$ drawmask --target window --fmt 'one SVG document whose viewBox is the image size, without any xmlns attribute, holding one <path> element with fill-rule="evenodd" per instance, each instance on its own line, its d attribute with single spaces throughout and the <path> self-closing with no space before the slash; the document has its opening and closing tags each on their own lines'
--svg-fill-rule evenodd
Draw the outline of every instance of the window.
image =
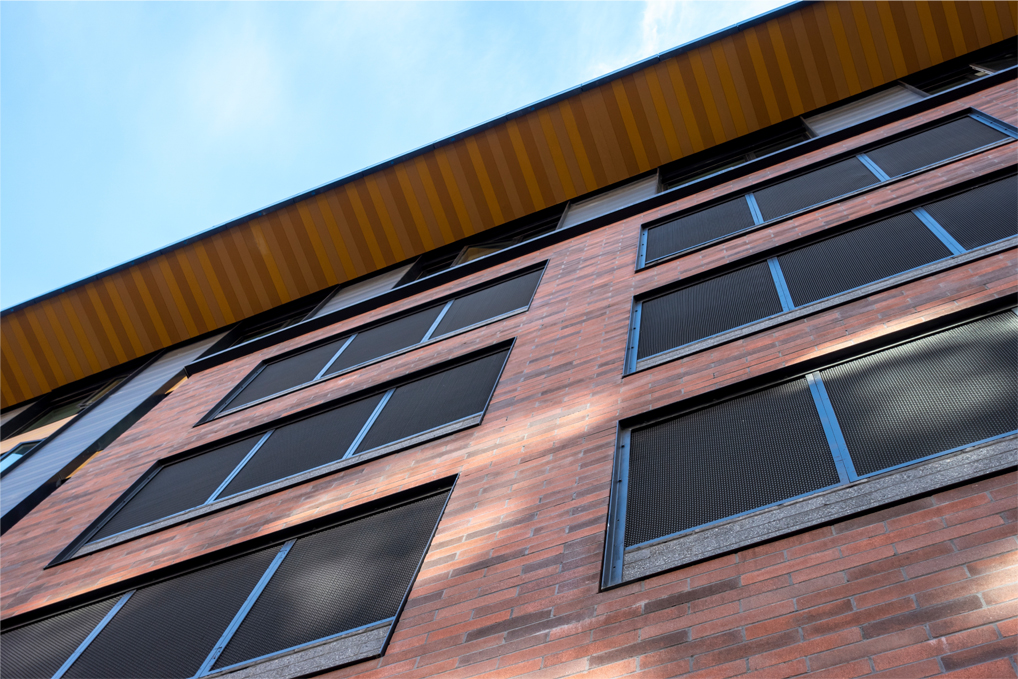
<svg viewBox="0 0 1018 679">
<path fill-rule="evenodd" d="M 286 651 L 286 661 L 259 668 L 267 676 L 295 676 L 380 654 L 431 541 L 449 493 L 448 481 L 374 502 L 370 507 L 344 512 L 290 532 L 284 539 L 273 535 L 233 557 L 202 557 L 201 562 L 216 561 L 168 577 L 151 573 L 146 584 L 25 624 L 7 621 L 0 645 L 3 677 L 46 677 L 83 678 L 188 677 L 214 675 L 256 662 L 269 663 Z"/>
<path fill-rule="evenodd" d="M 650 176 L 635 180 L 585 199 L 581 200 L 571 201 L 566 209 L 560 228 L 567 228 L 571 226 L 589 221 L 595 218 L 615 211 L 646 199 L 658 193 L 659 185 L 658 175 L 655 173 Z"/>
<path fill-rule="evenodd" d="M 97 543 L 139 527 L 198 508 L 213 510 L 308 480 L 369 459 L 478 424 L 482 418 L 509 353 L 509 348 L 500 348 L 445 364 L 412 377 L 390 388 L 353 396 L 344 403 L 279 425 L 268 431 L 240 435 L 239 440 L 156 466 L 130 489 L 65 551 L 72 555 L 84 544 Z M 190 514 L 178 518 L 186 521 Z"/>
<path fill-rule="evenodd" d="M 452 299 L 423 308 L 310 348 L 275 359 L 256 368 L 206 419 L 275 397 L 291 390 L 317 381 L 331 378 L 355 368 L 419 345 L 499 319 L 529 307 L 544 269 L 519 274 L 460 294 Z"/>
<path fill-rule="evenodd" d="M 731 520 L 772 507 L 792 507 L 759 519 L 773 530 L 792 531 L 810 525 L 810 510 L 797 510 L 788 501 L 884 475 L 895 470 L 1017 433 L 1018 423 L 1018 315 L 1011 310 L 870 353 L 747 394 L 622 430 L 616 460 L 619 489 L 614 495 L 613 522 L 606 584 L 620 583 L 642 569 L 636 563 L 657 551 L 652 561 L 670 566 L 714 555 L 711 539 L 739 547 L 741 526 Z M 918 473 L 883 484 L 886 492 L 916 492 Z M 839 509 L 838 496 L 816 501 L 825 508 L 849 514 L 866 508 L 846 499 Z M 669 555 L 664 543 L 679 536 L 695 535 Z M 883 482 L 861 487 L 868 493 L 879 490 Z M 723 533 L 704 531 L 704 527 L 725 525 Z M 1013 465 L 1010 450 L 1001 458 L 1002 465 Z M 746 536 L 757 535 L 746 527 Z"/>
<path fill-rule="evenodd" d="M 787 178 L 783 178 L 741 196 L 726 198 L 709 206 L 646 226 L 641 235 L 639 266 L 645 266 L 796 213 L 971 151 L 1013 139 L 1017 134 L 1007 126 L 980 114 L 960 117 L 915 131 L 893 140 Z"/>
<path fill-rule="evenodd" d="M 626 371 L 642 369 L 675 357 L 674 350 L 739 327 L 956 255 L 1018 233 L 1018 185 L 1013 175 L 899 214 L 792 250 L 695 284 L 663 292 L 653 292 L 635 303 Z"/>
<path fill-rule="evenodd" d="M 366 276 L 337 288 L 323 305 L 311 316 L 317 318 L 377 296 L 397 286 L 412 266 L 408 264 L 398 268 Z"/>
<path fill-rule="evenodd" d="M 805 123 L 818 135 L 825 135 L 854 125 L 877 116 L 923 99 L 925 95 L 917 90 L 894 82 L 889 86 L 875 93 L 843 103 L 838 104 L 814 115 L 804 116 Z"/>
<path fill-rule="evenodd" d="M 26 441 L 19 443 L 11 449 L 0 455 L 0 478 L 4 475 L 22 460 L 29 455 L 34 448 L 42 441 L 40 440 L 35 440 L 31 441 Z"/>
</svg>

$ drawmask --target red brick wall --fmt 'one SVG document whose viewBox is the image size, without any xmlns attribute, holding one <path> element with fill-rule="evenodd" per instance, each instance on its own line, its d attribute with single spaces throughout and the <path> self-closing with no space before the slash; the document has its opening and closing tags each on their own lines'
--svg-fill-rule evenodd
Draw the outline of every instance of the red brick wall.
<svg viewBox="0 0 1018 679">
<path fill-rule="evenodd" d="M 199 374 L 180 388 L 6 534 L 2 539 L 3 617 L 18 613 L 440 477 L 458 473 L 460 479 L 386 657 L 337 671 L 336 676 L 607 676 L 731 676 L 756 671 L 762 676 L 790 676 L 808 671 L 838 678 L 884 672 L 897 678 L 958 670 L 980 676 L 1014 676 L 1016 574 L 1015 477 L 1008 474 L 601 593 L 598 589 L 616 424 L 624 418 L 1014 292 L 1017 251 L 1008 251 L 622 379 L 622 366 L 632 296 L 688 275 L 1015 163 L 1015 143 L 635 274 L 639 224 L 727 191 L 970 105 L 1017 124 L 1013 82 L 755 175 L 551 247 L 438 289 L 441 295 L 543 260 L 550 262 L 530 311 L 193 429 L 195 422 L 262 359 L 419 303 L 410 299 Z M 518 338 L 483 425 L 43 571 L 44 566 L 157 459 L 511 337 Z"/>
</svg>

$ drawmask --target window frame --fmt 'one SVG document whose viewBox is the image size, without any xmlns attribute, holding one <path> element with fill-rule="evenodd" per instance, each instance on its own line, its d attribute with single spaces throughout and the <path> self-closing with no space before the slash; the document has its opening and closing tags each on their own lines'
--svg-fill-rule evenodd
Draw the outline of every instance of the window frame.
<svg viewBox="0 0 1018 679">
<path fill-rule="evenodd" d="M 973 155 L 982 153 L 1018 140 L 1018 129 L 970 107 L 915 126 L 894 135 L 818 160 L 813 163 L 767 179 L 747 189 L 736 189 L 713 196 L 709 201 L 641 223 L 635 271 L 639 272 L 696 252 L 734 239 L 855 196 L 874 191 Z M 972 118 L 1009 137 L 892 177 L 887 176 L 866 154 L 879 148 L 965 117 Z M 853 157 L 858 158 L 874 175 L 875 183 L 780 216 L 765 220 L 756 204 L 754 193 Z M 646 260 L 648 232 L 652 229 L 732 200 L 737 200 L 740 196 L 746 201 L 754 221 L 753 225 L 686 248 L 650 261 Z"/>
<path fill-rule="evenodd" d="M 1011 236 L 966 250 L 922 207 L 996 182 L 1018 177 L 1014 166 L 986 174 L 865 216 L 800 239 L 781 244 L 726 266 L 718 267 L 688 278 L 661 286 L 635 296 L 632 303 L 624 361 L 624 377 L 739 339 L 744 336 L 794 320 L 941 272 L 1013 247 L 1016 236 Z M 778 258 L 793 251 L 866 227 L 888 218 L 912 212 L 950 252 L 948 256 L 796 307 L 788 291 Z M 767 261 L 775 287 L 783 307 L 782 311 L 642 358 L 638 355 L 643 303 Z"/>
<path fill-rule="evenodd" d="M 832 407 L 819 375 L 820 371 L 1003 313 L 1018 313 L 1014 294 L 934 321 L 927 322 L 812 359 L 619 421 L 617 426 L 603 562 L 600 587 L 602 591 L 854 515 L 996 473 L 1013 466 L 1013 456 L 1018 447 L 1018 429 L 867 474 L 856 474 Z M 839 483 L 631 546 L 625 547 L 625 525 L 628 496 L 630 432 L 803 378 L 807 379 L 839 476 Z M 646 555 L 647 564 L 634 566 L 626 576 L 626 553 Z M 831 498 L 846 498 L 843 504 Z"/>
</svg>

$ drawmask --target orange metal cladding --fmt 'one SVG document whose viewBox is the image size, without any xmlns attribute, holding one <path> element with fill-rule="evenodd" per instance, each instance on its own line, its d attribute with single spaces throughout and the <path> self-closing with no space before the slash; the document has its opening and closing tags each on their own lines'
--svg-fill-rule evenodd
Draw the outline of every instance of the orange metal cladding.
<svg viewBox="0 0 1018 679">
<path fill-rule="evenodd" d="M 0 330 L 0 405 L 7 407 L 131 359 L 234 322 L 318 290 L 357 277 L 737 137 L 1018 34 L 1018 6 L 1012 2 L 825 2 L 798 5 L 738 32 L 693 46 L 632 72 L 501 121 L 475 133 L 444 142 L 273 211 L 16 307 L 3 315 Z"/>
</svg>

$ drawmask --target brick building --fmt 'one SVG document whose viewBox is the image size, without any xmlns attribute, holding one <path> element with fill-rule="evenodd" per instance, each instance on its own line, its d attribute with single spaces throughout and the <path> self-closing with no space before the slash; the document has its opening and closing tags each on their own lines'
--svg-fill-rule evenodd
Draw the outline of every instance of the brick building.
<svg viewBox="0 0 1018 679">
<path fill-rule="evenodd" d="M 795 3 L 2 312 L 2 591 L 0 671 L 4 677 L 163 677 L 222 676 L 447 677 L 1016 676 L 1016 475 L 1018 324 L 1015 270 L 1018 216 L 1015 3 Z"/>
</svg>

